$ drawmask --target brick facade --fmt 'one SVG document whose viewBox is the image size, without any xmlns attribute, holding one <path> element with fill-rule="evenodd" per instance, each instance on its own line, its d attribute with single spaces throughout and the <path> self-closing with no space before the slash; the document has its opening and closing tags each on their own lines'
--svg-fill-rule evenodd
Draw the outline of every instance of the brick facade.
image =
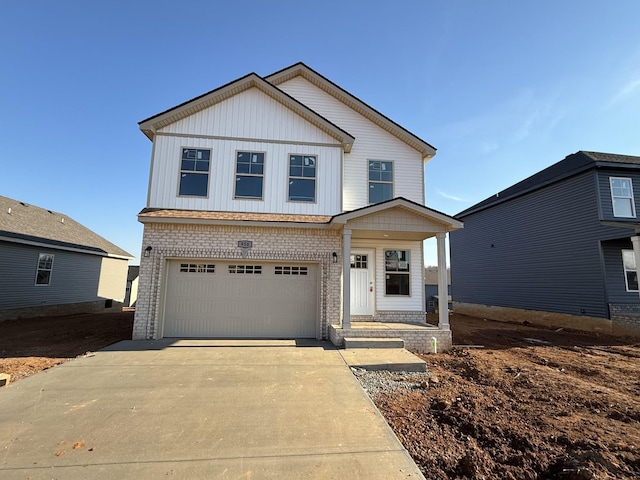
<svg viewBox="0 0 640 480">
<path fill-rule="evenodd" d="M 405 348 L 412 351 L 422 353 L 433 353 L 432 338 L 435 338 L 437 343 L 437 352 L 443 352 L 452 349 L 452 334 L 450 330 L 443 330 L 436 327 L 418 327 L 414 329 L 400 328 L 396 329 L 390 328 L 379 329 L 373 328 L 360 328 L 344 329 L 338 326 L 332 325 L 329 328 L 329 336 L 332 343 L 338 346 L 344 346 L 344 337 L 355 338 L 402 338 L 405 343 Z"/>
<path fill-rule="evenodd" d="M 332 255 L 334 251 L 341 257 L 342 237 L 340 232 L 326 229 L 188 224 L 168 224 L 150 223 L 145 225 L 143 237 L 143 250 L 148 246 L 152 247 L 149 257 L 141 257 L 138 294 L 133 335 L 133 339 L 149 339 L 158 338 L 161 307 L 161 296 L 164 286 L 167 259 L 179 258 L 228 259 L 245 258 L 266 261 L 273 260 L 316 263 L 319 267 L 319 305 L 320 339 L 328 339 L 328 323 L 340 323 L 341 275 L 341 262 L 332 263 Z M 251 240 L 254 246 L 246 251 L 238 248 L 238 240 Z"/>
<path fill-rule="evenodd" d="M 415 323 L 426 324 L 426 320 L 424 312 L 420 311 L 375 311 L 373 316 L 353 315 L 351 317 L 351 322 L 368 322 L 372 321 L 390 323 Z"/>
<path fill-rule="evenodd" d="M 629 335 L 640 336 L 640 304 L 615 304 L 611 303 L 609 306 L 610 315 L 612 323 L 613 333 L 621 335 Z"/>
</svg>

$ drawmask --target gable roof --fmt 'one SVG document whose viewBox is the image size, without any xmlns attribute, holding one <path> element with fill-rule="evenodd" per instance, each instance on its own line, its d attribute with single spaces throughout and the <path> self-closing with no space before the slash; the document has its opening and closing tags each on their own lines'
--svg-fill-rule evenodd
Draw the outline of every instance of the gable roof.
<svg viewBox="0 0 640 480">
<path fill-rule="evenodd" d="M 454 218 L 461 218 L 517 197 L 546 186 L 576 175 L 591 169 L 604 167 L 617 168 L 640 168 L 640 157 L 607 153 L 584 151 L 579 151 L 525 179 L 455 215 Z"/>
<path fill-rule="evenodd" d="M 341 143 L 345 151 L 349 152 L 355 140 L 353 136 L 278 88 L 266 81 L 255 73 L 251 73 L 220 87 L 139 122 L 139 127 L 149 139 L 153 140 L 158 129 L 182 119 L 252 88 L 256 88 L 277 101 Z"/>
<path fill-rule="evenodd" d="M 265 80 L 276 86 L 293 78 L 300 76 L 356 111 L 374 123 L 420 152 L 425 160 L 429 159 L 436 154 L 436 148 L 407 130 L 347 91 L 303 63 L 300 62 L 267 76 Z"/>
<path fill-rule="evenodd" d="M 5 241 L 30 244 L 94 254 L 128 259 L 133 257 L 132 255 L 72 219 L 64 214 L 45 209 L 0 195 L 0 239 Z"/>
<path fill-rule="evenodd" d="M 402 208 L 415 214 L 426 218 L 444 226 L 447 231 L 453 231 L 463 228 L 463 222 L 438 211 L 432 209 L 402 197 L 395 197 L 395 198 L 375 204 L 356 209 L 351 211 L 336 215 L 332 218 L 331 223 L 335 225 L 341 225 L 345 224 L 350 220 L 397 207 Z"/>
</svg>

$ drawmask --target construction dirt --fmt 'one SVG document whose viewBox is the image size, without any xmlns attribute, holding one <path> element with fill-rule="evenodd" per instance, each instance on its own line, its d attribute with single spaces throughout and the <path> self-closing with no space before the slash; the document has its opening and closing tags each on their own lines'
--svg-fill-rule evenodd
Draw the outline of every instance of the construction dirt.
<svg viewBox="0 0 640 480">
<path fill-rule="evenodd" d="M 541 328 L 530 325 L 502 323 L 453 314 L 451 320 L 454 344 L 461 345 L 448 353 L 424 355 L 429 371 L 420 382 L 401 382 L 407 376 L 400 373 L 387 373 L 388 381 L 410 385 L 399 389 L 378 390 L 373 400 L 428 479 L 632 479 L 640 478 L 640 340 Z M 131 336 L 133 312 L 112 314 L 86 315 L 0 322 L 0 372 L 10 373 L 12 382 Z"/>
</svg>

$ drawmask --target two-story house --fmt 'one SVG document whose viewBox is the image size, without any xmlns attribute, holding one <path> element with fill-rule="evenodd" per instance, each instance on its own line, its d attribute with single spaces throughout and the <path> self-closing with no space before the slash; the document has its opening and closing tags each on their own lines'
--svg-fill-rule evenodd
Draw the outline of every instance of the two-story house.
<svg viewBox="0 0 640 480">
<path fill-rule="evenodd" d="M 516 320 L 612 333 L 640 334 L 640 301 L 636 268 L 640 263 L 638 204 L 640 197 L 640 157 L 580 151 L 456 215 L 457 219 L 464 221 L 465 228 L 450 235 L 453 305 L 456 311 L 499 320 Z"/>
<path fill-rule="evenodd" d="M 340 345 L 345 336 L 366 336 L 366 329 L 353 327 L 357 321 L 426 325 L 423 280 L 423 239 L 437 236 L 442 271 L 446 273 L 445 234 L 462 226 L 459 221 L 425 206 L 424 163 L 436 154 L 433 147 L 301 62 L 264 78 L 253 73 L 140 122 L 140 128 L 153 143 L 147 204 L 138 217 L 144 228 L 134 339 L 172 337 L 304 338 L 329 339 Z M 432 336 L 440 337 L 441 345 L 451 344 L 446 308 L 437 331 L 428 331 L 407 346 L 418 348 Z M 394 336 L 401 336 L 397 330 L 387 329 Z"/>
</svg>

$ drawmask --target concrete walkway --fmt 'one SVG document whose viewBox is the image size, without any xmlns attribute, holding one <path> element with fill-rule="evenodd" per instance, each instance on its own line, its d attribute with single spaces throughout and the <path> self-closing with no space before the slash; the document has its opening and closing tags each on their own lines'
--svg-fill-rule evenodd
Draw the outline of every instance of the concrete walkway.
<svg viewBox="0 0 640 480">
<path fill-rule="evenodd" d="M 321 342 L 261 341 L 166 340 L 151 342 L 121 342 L 90 357 L 74 360 L 0 389 L 0 479 L 67 479 L 180 478 L 263 479 L 300 478 L 323 479 L 423 479 L 421 473 L 349 370 L 337 349 Z"/>
</svg>

